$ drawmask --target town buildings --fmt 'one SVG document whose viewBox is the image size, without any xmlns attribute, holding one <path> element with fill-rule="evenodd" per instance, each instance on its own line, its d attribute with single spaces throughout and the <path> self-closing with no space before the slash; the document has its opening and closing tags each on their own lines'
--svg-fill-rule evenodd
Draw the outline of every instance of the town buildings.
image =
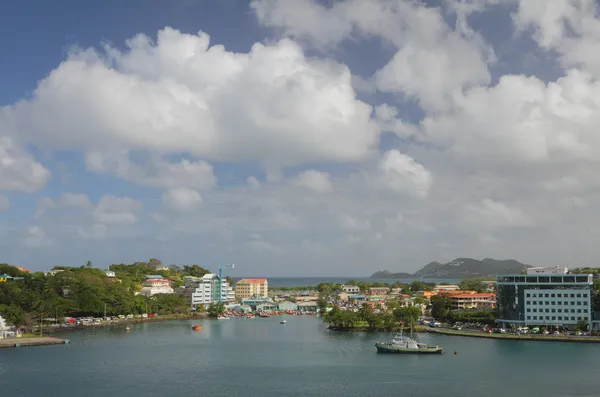
<svg viewBox="0 0 600 397">
<path fill-rule="evenodd" d="M 595 325 L 592 310 L 592 300 L 593 274 L 569 274 L 566 267 L 537 267 L 527 269 L 527 274 L 503 275 L 497 276 L 497 296 L 498 322 L 504 325 L 510 324 L 544 326 L 576 326 L 584 322 L 590 325 Z"/>
<path fill-rule="evenodd" d="M 222 303 L 227 303 L 235 300 L 235 294 L 226 280 L 219 280 L 218 275 L 209 273 L 201 277 L 196 277 L 190 276 L 184 277 L 184 296 L 188 302 L 193 307 L 197 307 L 201 305 L 208 305 L 220 302 L 219 301 L 219 291 L 221 291 L 221 299 Z M 220 283 L 222 287 L 218 287 Z"/>
<path fill-rule="evenodd" d="M 239 300 L 253 298 L 268 298 L 268 280 L 265 278 L 245 278 L 236 282 L 235 291 L 235 299 Z"/>
<path fill-rule="evenodd" d="M 346 293 L 347 294 L 356 294 L 360 293 L 360 289 L 358 286 L 352 285 L 342 285 L 340 288 L 342 292 Z"/>
</svg>

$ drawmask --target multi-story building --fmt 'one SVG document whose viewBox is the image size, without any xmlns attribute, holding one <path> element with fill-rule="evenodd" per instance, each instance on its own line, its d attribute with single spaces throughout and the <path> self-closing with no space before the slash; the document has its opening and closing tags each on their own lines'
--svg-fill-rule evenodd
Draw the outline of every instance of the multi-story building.
<svg viewBox="0 0 600 397">
<path fill-rule="evenodd" d="M 370 287 L 369 290 L 369 294 L 372 295 L 388 295 L 388 294 L 390 291 L 389 287 Z"/>
<path fill-rule="evenodd" d="M 348 294 L 356 294 L 360 293 L 360 289 L 358 286 L 352 285 L 343 285 L 340 287 L 342 291 Z"/>
<path fill-rule="evenodd" d="M 265 278 L 245 278 L 236 282 L 235 291 L 235 299 L 238 300 L 253 298 L 268 298 L 268 280 Z"/>
<path fill-rule="evenodd" d="M 194 277 L 190 276 L 184 277 L 184 288 L 185 286 L 184 296 L 193 308 L 202 305 L 208 305 L 219 302 L 219 291 L 221 291 L 221 299 L 222 303 L 227 303 L 235 300 L 235 295 L 233 291 L 226 280 L 219 280 L 218 275 L 209 273 L 204 275 L 203 277 Z M 219 284 L 221 284 L 221 288 L 219 288 Z"/>
<path fill-rule="evenodd" d="M 449 295 L 449 298 L 452 310 L 493 310 L 496 306 L 496 294 L 492 293 L 476 293 L 470 294 L 455 294 Z"/>
<path fill-rule="evenodd" d="M 172 281 L 167 279 L 148 279 L 141 285 L 143 286 L 140 291 L 140 295 L 151 296 L 158 294 L 170 294 L 174 293 L 174 289 L 171 287 Z"/>
<path fill-rule="evenodd" d="M 497 306 L 498 316 L 497 321 L 504 325 L 508 324 L 544 326 L 575 326 L 583 322 L 592 325 L 594 320 L 592 309 L 592 296 L 593 274 L 568 274 L 568 269 L 563 267 L 539 268 L 541 267 L 527 269 L 527 275 L 497 275 Z"/>
</svg>

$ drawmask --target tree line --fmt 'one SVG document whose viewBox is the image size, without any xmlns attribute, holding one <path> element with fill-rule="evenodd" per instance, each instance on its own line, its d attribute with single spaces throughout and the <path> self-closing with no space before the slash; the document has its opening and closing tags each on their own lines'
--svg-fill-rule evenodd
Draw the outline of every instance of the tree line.
<svg viewBox="0 0 600 397">
<path fill-rule="evenodd" d="M 53 270 L 63 270 L 52 275 L 40 272 L 28 273 L 21 272 L 18 268 L 7 264 L 0 264 L 0 274 L 7 274 L 13 277 L 22 277 L 24 279 L 0 283 L 0 314 L 10 323 L 18 326 L 36 323 L 40 318 L 81 317 L 91 316 L 96 317 L 121 315 L 151 313 L 167 314 L 186 313 L 188 306 L 184 299 L 174 294 L 159 294 L 149 297 L 137 294 L 141 289 L 147 275 L 158 274 L 174 281 L 174 288 L 183 284 L 183 277 L 188 276 L 200 277 L 210 272 L 199 265 L 169 266 L 166 271 L 158 259 L 152 259 L 147 262 L 138 262 L 131 264 L 114 264 L 108 268 L 116 273 L 114 278 L 107 277 L 104 271 L 93 267 L 91 263 L 78 267 L 55 266 Z"/>
</svg>

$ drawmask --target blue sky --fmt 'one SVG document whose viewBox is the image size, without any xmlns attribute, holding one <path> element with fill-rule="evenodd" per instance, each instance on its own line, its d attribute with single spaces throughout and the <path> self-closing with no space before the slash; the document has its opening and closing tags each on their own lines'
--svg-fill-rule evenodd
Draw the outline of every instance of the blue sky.
<svg viewBox="0 0 600 397">
<path fill-rule="evenodd" d="M 401 0 L 319 2 L 305 1 L 154 1 L 115 2 L 14 2 L 0 6 L 0 80 L 0 232 L 3 261 L 41 270 L 60 264 L 79 265 L 90 260 L 100 267 L 157 257 L 168 263 L 213 265 L 222 260 L 237 263 L 236 272 L 246 276 L 368 275 L 377 270 L 414 271 L 432 260 L 447 261 L 459 256 L 513 258 L 532 264 L 594 265 L 595 224 L 596 188 L 600 182 L 593 172 L 599 147 L 595 134 L 599 66 L 592 54 L 600 47 L 593 1 L 568 2 L 558 10 L 520 0 L 447 0 L 421 3 Z"/>
</svg>

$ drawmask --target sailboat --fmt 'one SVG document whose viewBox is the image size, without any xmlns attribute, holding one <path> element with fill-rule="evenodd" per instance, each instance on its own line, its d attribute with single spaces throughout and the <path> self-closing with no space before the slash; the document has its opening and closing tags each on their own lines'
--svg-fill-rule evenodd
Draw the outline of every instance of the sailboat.
<svg viewBox="0 0 600 397">
<path fill-rule="evenodd" d="M 411 354 L 443 354 L 443 348 L 436 346 L 429 346 L 425 343 L 421 343 L 413 339 L 413 325 L 411 321 L 410 337 L 404 336 L 402 331 L 398 334 L 395 335 L 391 342 L 376 342 L 375 344 L 378 353 L 388 353 Z"/>
</svg>

